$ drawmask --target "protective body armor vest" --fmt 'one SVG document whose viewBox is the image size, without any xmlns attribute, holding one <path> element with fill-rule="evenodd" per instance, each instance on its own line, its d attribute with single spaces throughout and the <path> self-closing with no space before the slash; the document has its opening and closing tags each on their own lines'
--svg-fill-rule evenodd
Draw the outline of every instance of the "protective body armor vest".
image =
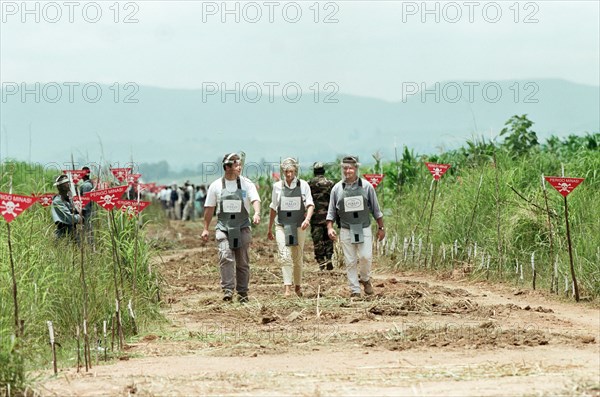
<svg viewBox="0 0 600 397">
<path fill-rule="evenodd" d="M 69 199 L 63 201 L 62 196 L 58 195 L 53 197 L 53 206 L 51 210 L 52 219 L 56 226 L 55 233 L 54 231 L 55 236 L 59 238 L 64 236 L 69 235 L 73 236 L 75 232 L 76 228 L 76 223 L 65 223 L 63 218 L 59 215 L 54 207 L 56 202 L 59 201 L 65 205 L 68 210 L 70 214 L 74 214 L 74 209 L 72 201 Z"/>
<path fill-rule="evenodd" d="M 368 197 L 366 191 L 362 186 L 362 179 L 358 178 L 358 183 L 356 187 L 350 187 L 343 183 L 343 193 L 339 199 L 337 205 L 339 209 L 339 214 L 341 227 L 350 229 L 352 244 L 364 243 L 363 228 L 370 227 L 370 212 L 368 204 Z"/>
<path fill-rule="evenodd" d="M 241 228 L 250 227 L 249 215 L 244 205 L 240 178 L 236 178 L 237 188 L 234 193 L 226 191 L 226 184 L 224 176 L 222 179 L 222 188 L 219 203 L 219 211 L 217 225 L 217 229 L 227 233 L 229 244 L 231 249 L 236 249 L 241 247 Z"/>
<path fill-rule="evenodd" d="M 298 245 L 297 230 L 301 225 L 305 215 L 305 206 L 301 196 L 300 180 L 298 180 L 295 188 L 291 189 L 286 186 L 284 181 L 282 181 L 282 190 L 278 206 L 277 217 L 278 224 L 283 224 L 285 236 L 285 242 L 287 246 L 294 246 Z"/>
</svg>

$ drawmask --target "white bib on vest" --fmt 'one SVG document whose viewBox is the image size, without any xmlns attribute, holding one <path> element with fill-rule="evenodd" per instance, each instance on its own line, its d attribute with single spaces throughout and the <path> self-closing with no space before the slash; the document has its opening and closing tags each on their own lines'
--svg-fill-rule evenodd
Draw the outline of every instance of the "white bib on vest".
<svg viewBox="0 0 600 397">
<path fill-rule="evenodd" d="M 360 211 L 364 210 L 364 197 L 362 196 L 353 196 L 351 197 L 345 197 L 344 199 L 344 203 L 345 211 L 348 212 L 353 212 Z"/>
<path fill-rule="evenodd" d="M 281 210 L 284 211 L 297 211 L 301 209 L 301 197 L 281 197 Z"/>
<path fill-rule="evenodd" d="M 226 213 L 240 213 L 241 211 L 242 201 L 238 200 L 223 200 L 223 212 Z"/>
</svg>

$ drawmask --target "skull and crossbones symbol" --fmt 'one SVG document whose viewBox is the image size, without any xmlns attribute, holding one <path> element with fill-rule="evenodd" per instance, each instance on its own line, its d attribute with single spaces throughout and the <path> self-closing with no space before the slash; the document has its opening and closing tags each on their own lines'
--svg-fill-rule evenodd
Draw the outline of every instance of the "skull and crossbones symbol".
<svg viewBox="0 0 600 397">
<path fill-rule="evenodd" d="M 571 184 L 564 182 L 563 183 L 559 183 L 558 185 L 560 189 L 559 188 L 559 192 L 565 192 L 569 193 L 571 188 Z"/>
<path fill-rule="evenodd" d="M 433 170 L 433 175 L 436 176 L 441 176 L 441 174 L 442 170 L 440 168 L 436 167 Z"/>
<path fill-rule="evenodd" d="M 48 196 L 44 196 L 40 198 L 41 202 L 42 205 L 46 206 L 51 204 L 52 199 L 53 198 Z"/>
<path fill-rule="evenodd" d="M 2 207 L 6 209 L 0 213 L 3 215 L 7 214 L 15 217 L 18 215 L 15 211 L 17 210 L 22 211 L 21 207 L 20 209 L 19 207 L 19 203 L 16 204 L 11 201 L 2 201 L 2 205 L 0 207 Z"/>
<path fill-rule="evenodd" d="M 115 204 L 111 201 L 116 198 L 114 195 L 111 195 L 107 194 L 103 196 L 102 195 L 101 200 L 104 202 L 100 204 L 104 207 L 109 205 L 113 205 Z"/>
<path fill-rule="evenodd" d="M 126 175 L 124 171 L 118 171 L 116 177 L 117 175 L 117 179 L 121 180 L 125 179 Z"/>
<path fill-rule="evenodd" d="M 126 213 L 130 218 L 136 215 L 136 208 L 134 206 L 130 205 L 128 206 L 127 206 L 125 211 Z"/>
</svg>

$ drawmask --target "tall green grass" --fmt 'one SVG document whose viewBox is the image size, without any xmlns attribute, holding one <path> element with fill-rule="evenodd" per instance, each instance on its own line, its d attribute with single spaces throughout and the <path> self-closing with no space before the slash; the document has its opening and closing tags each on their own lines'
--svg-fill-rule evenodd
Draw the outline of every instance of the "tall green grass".
<svg viewBox="0 0 600 397">
<path fill-rule="evenodd" d="M 58 366 L 73 366 L 76 360 L 76 328 L 83 329 L 83 308 L 84 296 L 81 277 L 82 251 L 78 245 L 67 240 L 56 241 L 53 234 L 54 228 L 49 209 L 34 204 L 11 223 L 11 238 L 18 290 L 19 319 L 24 323 L 24 335 L 15 338 L 14 311 L 6 222 L 2 219 L 0 232 L 0 337 L 0 391 L 10 389 L 17 394 L 28 383 L 27 370 L 51 366 L 47 321 L 53 322 L 58 348 Z M 149 260 L 152 253 L 146 241 L 144 224 L 138 229 L 137 264 L 135 259 L 136 243 L 135 237 L 137 225 L 136 219 L 130 219 L 115 209 L 115 235 L 116 251 L 120 266 L 116 266 L 119 291 L 122 295 L 121 306 L 125 336 L 132 336 L 132 319 L 127 310 L 127 304 L 131 298 L 138 328 L 159 317 L 157 297 L 159 285 L 157 275 L 149 271 Z M 97 208 L 93 222 L 95 233 L 95 250 L 88 244 L 83 245 L 83 263 L 87 288 L 87 320 L 92 349 L 98 347 L 94 338 L 94 326 L 101 336 L 104 320 L 110 325 L 115 309 L 114 259 L 112 246 L 110 212 Z M 2 167 L 0 191 L 8 192 L 11 173 L 13 193 L 26 195 L 53 191 L 52 183 L 55 174 L 20 163 L 5 163 Z M 134 279 L 136 287 L 135 298 L 133 294 Z"/>
<path fill-rule="evenodd" d="M 571 295 L 571 280 L 566 235 L 563 197 L 546 182 L 551 229 L 549 225 L 541 176 L 561 176 L 561 167 L 565 168 L 565 176 L 587 178 L 568 197 L 569 218 L 574 254 L 575 269 L 583 296 L 598 297 L 600 292 L 600 150 L 594 145 L 573 145 L 573 137 L 554 143 L 554 147 L 543 146 L 522 156 L 516 157 L 503 150 L 501 146 L 481 140 L 458 150 L 434 156 L 421 156 L 413 165 L 411 177 L 398 184 L 398 170 L 406 168 L 405 154 L 399 161 L 385 164 L 386 177 L 384 186 L 379 188 L 379 197 L 385 197 L 386 221 L 389 226 L 387 249 L 396 268 L 423 267 L 425 255 L 433 259 L 433 269 L 444 270 L 460 267 L 480 277 L 496 278 L 532 285 L 533 270 L 531 257 L 534 257 L 537 288 L 550 288 L 556 261 L 559 275 L 558 292 L 563 293 L 567 279 L 567 294 Z M 438 184 L 434 211 L 428 232 L 428 224 L 432 199 L 430 191 L 432 178 L 423 161 L 446 163 L 453 165 Z M 421 256 L 412 254 L 413 232 L 415 244 L 420 240 L 424 246 L 428 233 L 433 249 L 422 246 Z M 459 253 L 452 258 L 450 248 L 456 243 Z M 404 251 L 404 239 L 409 241 L 408 256 Z M 600 135 L 587 135 L 588 139 L 598 141 Z M 515 268 L 517 263 L 524 268 L 522 281 L 520 269 Z M 477 244 L 477 257 L 473 257 Z"/>
</svg>

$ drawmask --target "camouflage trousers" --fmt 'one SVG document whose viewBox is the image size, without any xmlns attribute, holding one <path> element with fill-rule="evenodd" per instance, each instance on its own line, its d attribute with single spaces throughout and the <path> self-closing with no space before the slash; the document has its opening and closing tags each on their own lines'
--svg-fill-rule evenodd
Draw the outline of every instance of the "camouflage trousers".
<svg viewBox="0 0 600 397">
<path fill-rule="evenodd" d="M 311 234 L 314 246 L 315 258 L 321 270 L 327 269 L 332 271 L 333 267 L 331 260 L 333 253 L 333 241 L 329 239 L 327 232 L 327 228 L 325 224 L 321 225 L 311 225 Z"/>
</svg>

